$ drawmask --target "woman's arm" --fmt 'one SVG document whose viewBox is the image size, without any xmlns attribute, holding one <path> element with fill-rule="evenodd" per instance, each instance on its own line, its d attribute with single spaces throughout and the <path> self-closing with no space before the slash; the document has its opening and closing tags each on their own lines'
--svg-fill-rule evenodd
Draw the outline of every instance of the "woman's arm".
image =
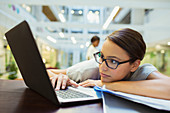
<svg viewBox="0 0 170 113">
<path fill-rule="evenodd" d="M 50 71 L 54 73 L 55 74 L 62 74 L 66 75 L 66 73 L 67 69 L 48 69 L 48 71 Z M 51 77 L 54 75 L 50 74 L 48 75 Z"/>
<path fill-rule="evenodd" d="M 50 76 L 53 87 L 55 87 L 55 84 L 57 90 L 60 89 L 60 86 L 64 88 L 65 88 L 67 84 L 70 85 L 79 86 L 74 82 L 78 82 L 83 81 L 89 79 L 97 79 L 99 78 L 99 74 L 98 65 L 96 65 L 96 63 L 94 59 L 90 60 L 78 63 L 66 69 L 48 69 L 47 71 L 49 76 Z M 57 84 L 56 86 L 56 82 Z"/>
<path fill-rule="evenodd" d="M 124 92 L 133 94 L 145 96 L 157 98 L 166 99 L 170 100 L 170 77 L 168 77 L 164 75 L 157 71 L 156 71 L 154 72 L 153 72 L 149 75 L 147 80 L 137 81 L 121 81 L 110 83 L 101 83 L 106 85 L 106 88 L 111 90 Z"/>
</svg>

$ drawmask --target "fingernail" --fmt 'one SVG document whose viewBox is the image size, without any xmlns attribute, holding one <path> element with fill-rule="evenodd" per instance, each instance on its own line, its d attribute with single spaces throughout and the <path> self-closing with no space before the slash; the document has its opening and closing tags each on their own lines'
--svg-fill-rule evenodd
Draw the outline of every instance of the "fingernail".
<svg viewBox="0 0 170 113">
<path fill-rule="evenodd" d="M 62 89 L 65 89 L 65 86 L 62 86 Z"/>
</svg>

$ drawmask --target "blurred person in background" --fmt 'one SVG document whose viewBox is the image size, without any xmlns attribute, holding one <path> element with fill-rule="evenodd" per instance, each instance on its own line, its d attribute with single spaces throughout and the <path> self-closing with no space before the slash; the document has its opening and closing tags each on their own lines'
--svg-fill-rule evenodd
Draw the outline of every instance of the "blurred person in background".
<svg viewBox="0 0 170 113">
<path fill-rule="evenodd" d="M 87 51 L 86 58 L 88 60 L 93 59 L 94 58 L 93 54 L 99 51 L 95 48 L 99 45 L 100 39 L 98 36 L 93 36 L 91 39 L 91 44 L 88 49 Z"/>
</svg>

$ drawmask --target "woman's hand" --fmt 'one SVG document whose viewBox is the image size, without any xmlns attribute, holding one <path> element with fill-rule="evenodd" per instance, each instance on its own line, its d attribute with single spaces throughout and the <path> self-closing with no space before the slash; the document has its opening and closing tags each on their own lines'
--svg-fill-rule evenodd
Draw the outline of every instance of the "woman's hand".
<svg viewBox="0 0 170 113">
<path fill-rule="evenodd" d="M 56 74 L 49 70 L 47 70 L 49 76 L 51 76 L 50 79 L 52 83 L 52 86 L 56 89 L 54 90 L 59 90 L 60 88 L 65 89 L 67 85 L 71 85 L 75 87 L 76 87 L 80 86 L 75 82 L 72 80 L 70 80 L 68 76 L 63 74 Z"/>
<path fill-rule="evenodd" d="M 78 84 L 81 86 L 86 87 L 93 86 L 97 86 L 101 87 L 102 85 L 102 84 L 101 80 L 94 80 L 88 79 L 90 80 L 87 80 Z"/>
</svg>

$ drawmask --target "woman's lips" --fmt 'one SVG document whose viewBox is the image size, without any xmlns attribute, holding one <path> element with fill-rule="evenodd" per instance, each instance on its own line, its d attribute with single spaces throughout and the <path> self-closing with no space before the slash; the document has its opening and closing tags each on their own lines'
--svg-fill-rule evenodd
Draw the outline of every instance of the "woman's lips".
<svg viewBox="0 0 170 113">
<path fill-rule="evenodd" d="M 106 77 L 111 77 L 109 75 L 102 73 L 100 73 L 101 77 L 105 78 Z"/>
</svg>

